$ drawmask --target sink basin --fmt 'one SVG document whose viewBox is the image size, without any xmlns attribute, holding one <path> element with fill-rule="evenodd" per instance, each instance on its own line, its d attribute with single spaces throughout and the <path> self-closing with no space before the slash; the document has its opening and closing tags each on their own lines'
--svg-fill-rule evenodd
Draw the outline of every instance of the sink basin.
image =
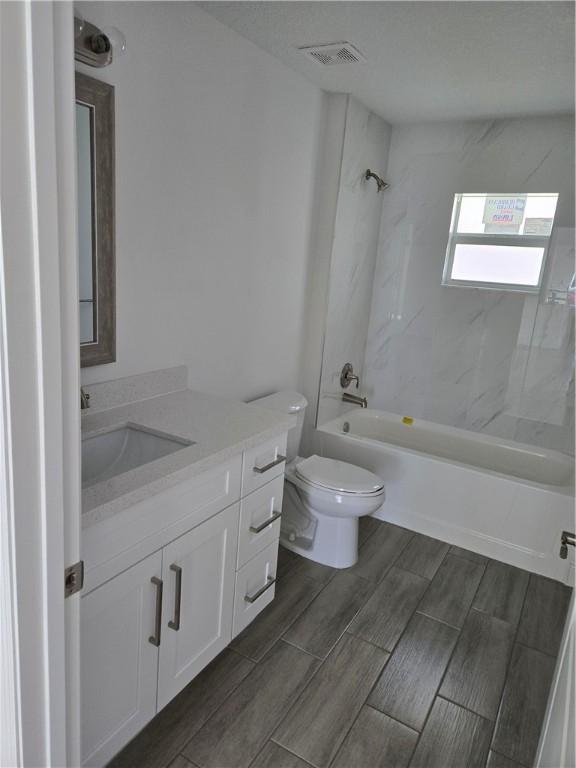
<svg viewBox="0 0 576 768">
<path fill-rule="evenodd" d="M 120 427 L 82 439 L 82 487 L 86 488 L 94 484 L 126 472 L 187 447 L 195 443 L 174 436 L 154 431 L 132 424 L 127 424 Z"/>
</svg>

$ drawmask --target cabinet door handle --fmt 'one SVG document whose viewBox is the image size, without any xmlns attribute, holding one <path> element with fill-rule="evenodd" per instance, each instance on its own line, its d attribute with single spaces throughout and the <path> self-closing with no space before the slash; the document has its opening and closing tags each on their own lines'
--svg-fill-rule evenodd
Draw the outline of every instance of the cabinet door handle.
<svg viewBox="0 0 576 768">
<path fill-rule="evenodd" d="M 254 472 L 260 474 L 264 473 L 285 461 L 287 456 L 278 455 L 276 459 L 263 467 L 258 467 L 254 466 L 253 469 Z"/>
<path fill-rule="evenodd" d="M 175 586 L 174 619 L 168 622 L 168 627 L 176 631 L 178 631 L 180 627 L 181 594 L 182 580 L 182 568 L 175 564 L 170 564 L 170 570 L 174 571 L 176 575 Z"/>
<path fill-rule="evenodd" d="M 282 513 L 278 511 L 275 511 L 270 518 L 266 520 L 261 524 L 257 526 L 250 526 L 249 531 L 255 534 L 259 533 L 266 528 L 274 523 L 276 520 L 280 518 Z"/>
<path fill-rule="evenodd" d="M 245 595 L 245 601 L 249 603 L 253 603 L 272 586 L 276 581 L 276 577 L 272 577 L 268 576 L 267 583 L 253 594 L 251 595 Z"/>
<path fill-rule="evenodd" d="M 161 638 L 161 622 L 162 608 L 163 586 L 163 581 L 155 576 L 151 578 L 151 582 L 156 588 L 156 598 L 155 621 L 155 625 L 154 634 L 149 637 L 149 642 L 157 647 L 160 646 Z"/>
</svg>

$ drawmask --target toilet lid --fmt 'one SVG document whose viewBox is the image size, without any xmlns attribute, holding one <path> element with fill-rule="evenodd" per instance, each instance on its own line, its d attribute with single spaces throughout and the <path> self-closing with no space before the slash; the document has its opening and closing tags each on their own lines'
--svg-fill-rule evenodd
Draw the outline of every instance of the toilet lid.
<svg viewBox="0 0 576 768">
<path fill-rule="evenodd" d="M 355 465 L 333 459 L 316 456 L 312 456 L 298 463 L 295 469 L 296 474 L 301 478 L 312 484 L 324 487 L 328 489 L 348 493 L 368 494 L 380 491 L 383 487 L 382 480 L 371 472 Z"/>
</svg>

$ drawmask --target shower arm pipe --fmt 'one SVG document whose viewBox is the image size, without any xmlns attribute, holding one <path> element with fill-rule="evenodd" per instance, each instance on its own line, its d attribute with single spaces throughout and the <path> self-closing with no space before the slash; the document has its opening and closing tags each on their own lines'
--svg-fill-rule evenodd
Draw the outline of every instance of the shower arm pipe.
<svg viewBox="0 0 576 768">
<path fill-rule="evenodd" d="M 380 176 L 369 169 L 367 169 L 364 177 L 366 181 L 372 178 L 376 181 L 377 187 L 378 192 L 382 191 L 388 188 L 390 185 L 381 178 Z"/>
</svg>

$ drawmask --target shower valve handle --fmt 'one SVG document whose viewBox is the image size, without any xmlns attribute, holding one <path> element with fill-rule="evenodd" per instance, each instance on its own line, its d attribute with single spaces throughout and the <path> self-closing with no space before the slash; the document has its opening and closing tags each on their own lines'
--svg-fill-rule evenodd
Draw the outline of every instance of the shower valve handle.
<svg viewBox="0 0 576 768">
<path fill-rule="evenodd" d="M 340 378 L 340 383 L 342 388 L 347 388 L 353 380 L 355 382 L 357 390 L 359 387 L 359 377 L 354 373 L 352 363 L 346 363 L 343 367 Z"/>
</svg>

